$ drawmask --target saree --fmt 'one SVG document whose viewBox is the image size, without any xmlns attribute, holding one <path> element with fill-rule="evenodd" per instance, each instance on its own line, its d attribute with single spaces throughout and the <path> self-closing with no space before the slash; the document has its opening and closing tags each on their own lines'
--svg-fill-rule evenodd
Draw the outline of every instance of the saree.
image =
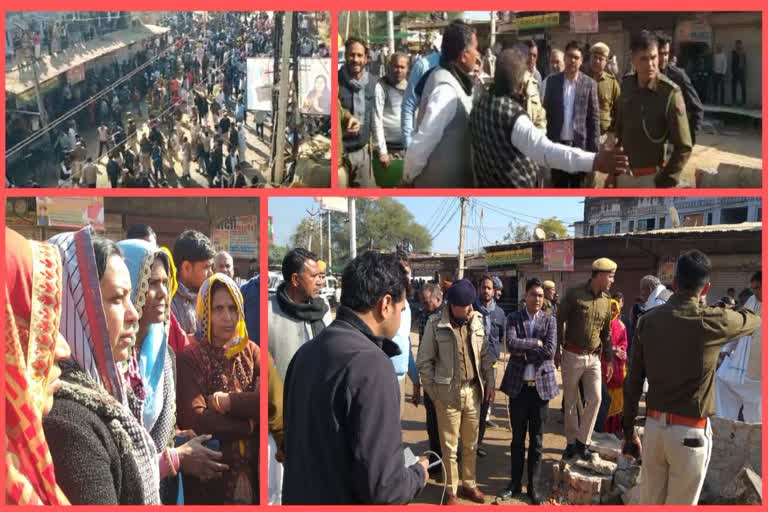
<svg viewBox="0 0 768 512">
<path fill-rule="evenodd" d="M 50 371 L 54 364 L 54 354 L 61 312 L 61 260 L 55 247 L 48 244 L 28 240 L 6 227 L 5 332 L 5 352 L 6 474 L 6 503 L 22 505 L 65 505 L 70 503 L 56 483 L 54 466 L 42 426 L 42 419 Z"/>
</svg>

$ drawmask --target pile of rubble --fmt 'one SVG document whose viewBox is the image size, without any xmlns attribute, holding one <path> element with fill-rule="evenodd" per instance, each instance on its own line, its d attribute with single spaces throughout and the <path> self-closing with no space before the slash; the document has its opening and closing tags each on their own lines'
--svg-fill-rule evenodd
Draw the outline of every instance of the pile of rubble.
<svg viewBox="0 0 768 512">
<path fill-rule="evenodd" d="M 568 459 L 557 462 L 552 466 L 553 484 L 548 502 L 552 504 L 639 504 L 640 477 L 641 467 L 634 459 L 623 455 L 619 438 L 612 434 L 594 433 L 590 449 L 594 454 L 591 460 Z M 762 467 L 761 452 L 761 424 L 751 424 L 712 417 L 713 451 L 699 504 L 762 504 L 761 473 Z M 638 435 L 643 438 L 643 428 L 639 427 Z"/>
</svg>

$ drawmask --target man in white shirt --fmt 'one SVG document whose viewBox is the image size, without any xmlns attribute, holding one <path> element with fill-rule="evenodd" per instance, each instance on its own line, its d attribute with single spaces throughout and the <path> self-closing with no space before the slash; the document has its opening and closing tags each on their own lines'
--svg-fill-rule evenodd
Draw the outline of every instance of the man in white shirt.
<svg viewBox="0 0 768 512">
<path fill-rule="evenodd" d="M 477 37 L 474 28 L 460 20 L 455 20 L 447 27 L 443 36 L 440 65 L 432 70 L 427 78 L 423 88 L 417 121 L 417 130 L 407 151 L 403 181 L 419 188 L 463 188 L 472 186 L 469 135 L 469 118 L 472 107 L 473 82 L 470 76 L 479 57 Z"/>
<path fill-rule="evenodd" d="M 388 167 L 392 159 L 402 159 L 401 153 L 405 148 L 403 139 L 401 121 L 402 103 L 408 83 L 406 78 L 408 73 L 408 59 L 406 55 L 398 52 L 393 54 L 390 60 L 386 76 L 378 81 L 375 88 L 374 132 L 379 161 L 384 167 Z"/>
<path fill-rule="evenodd" d="M 722 45 L 717 45 L 716 52 L 713 57 L 713 78 L 714 98 L 716 103 L 722 105 L 724 104 L 725 80 L 728 62 L 727 55 L 724 51 Z"/>
<path fill-rule="evenodd" d="M 527 114 L 522 103 L 526 85 L 525 78 L 527 69 L 525 49 L 518 46 L 502 51 L 497 66 L 497 73 L 491 93 L 480 100 L 473 110 L 470 121 L 470 129 L 475 179 L 477 186 L 499 188 L 534 188 L 541 166 L 552 167 L 567 173 L 593 172 L 597 170 L 615 173 L 628 169 L 628 158 L 618 150 L 614 151 L 589 152 L 578 148 L 552 142 L 543 131 L 536 128 Z"/>
<path fill-rule="evenodd" d="M 103 150 L 105 147 L 107 152 L 109 152 L 110 146 L 110 133 L 109 129 L 106 124 L 107 123 L 102 123 L 97 129 L 99 143 L 98 158 L 100 158 Z"/>
</svg>

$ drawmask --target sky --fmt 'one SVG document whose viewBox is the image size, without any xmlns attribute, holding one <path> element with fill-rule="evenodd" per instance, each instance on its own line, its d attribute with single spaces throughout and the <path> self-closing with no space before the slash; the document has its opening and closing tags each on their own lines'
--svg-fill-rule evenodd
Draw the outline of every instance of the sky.
<svg viewBox="0 0 768 512">
<path fill-rule="evenodd" d="M 557 216 L 568 226 L 569 233 L 573 234 L 573 222 L 583 220 L 583 197 L 471 197 L 467 210 L 467 238 L 465 246 L 467 252 L 476 252 L 484 246 L 502 241 L 505 234 L 509 232 L 509 222 L 523 224 L 532 229 L 541 218 Z M 460 218 L 459 198 L 455 197 L 393 197 L 413 214 L 418 223 L 422 224 L 434 235 L 432 252 L 457 253 Z M 307 210 L 317 212 L 318 204 L 310 197 L 274 197 L 269 199 L 269 214 L 273 219 L 274 241 L 279 245 L 286 244 L 302 219 L 309 216 Z"/>
</svg>

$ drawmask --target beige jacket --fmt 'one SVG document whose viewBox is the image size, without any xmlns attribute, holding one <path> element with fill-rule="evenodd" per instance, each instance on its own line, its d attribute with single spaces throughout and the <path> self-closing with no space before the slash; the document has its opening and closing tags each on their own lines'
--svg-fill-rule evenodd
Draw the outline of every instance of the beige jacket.
<svg viewBox="0 0 768 512">
<path fill-rule="evenodd" d="M 449 305 L 444 305 L 439 314 L 433 315 L 427 322 L 418 352 L 416 364 L 418 368 L 421 384 L 433 400 L 440 400 L 446 403 L 459 403 L 461 381 L 457 377 L 459 373 L 458 343 L 464 341 L 458 339 L 450 323 Z M 469 322 L 474 370 L 480 381 L 481 395 L 484 395 L 485 386 L 495 386 L 495 377 L 492 358 L 487 349 L 487 339 L 484 329 L 482 315 L 475 311 L 470 314 Z"/>
</svg>

